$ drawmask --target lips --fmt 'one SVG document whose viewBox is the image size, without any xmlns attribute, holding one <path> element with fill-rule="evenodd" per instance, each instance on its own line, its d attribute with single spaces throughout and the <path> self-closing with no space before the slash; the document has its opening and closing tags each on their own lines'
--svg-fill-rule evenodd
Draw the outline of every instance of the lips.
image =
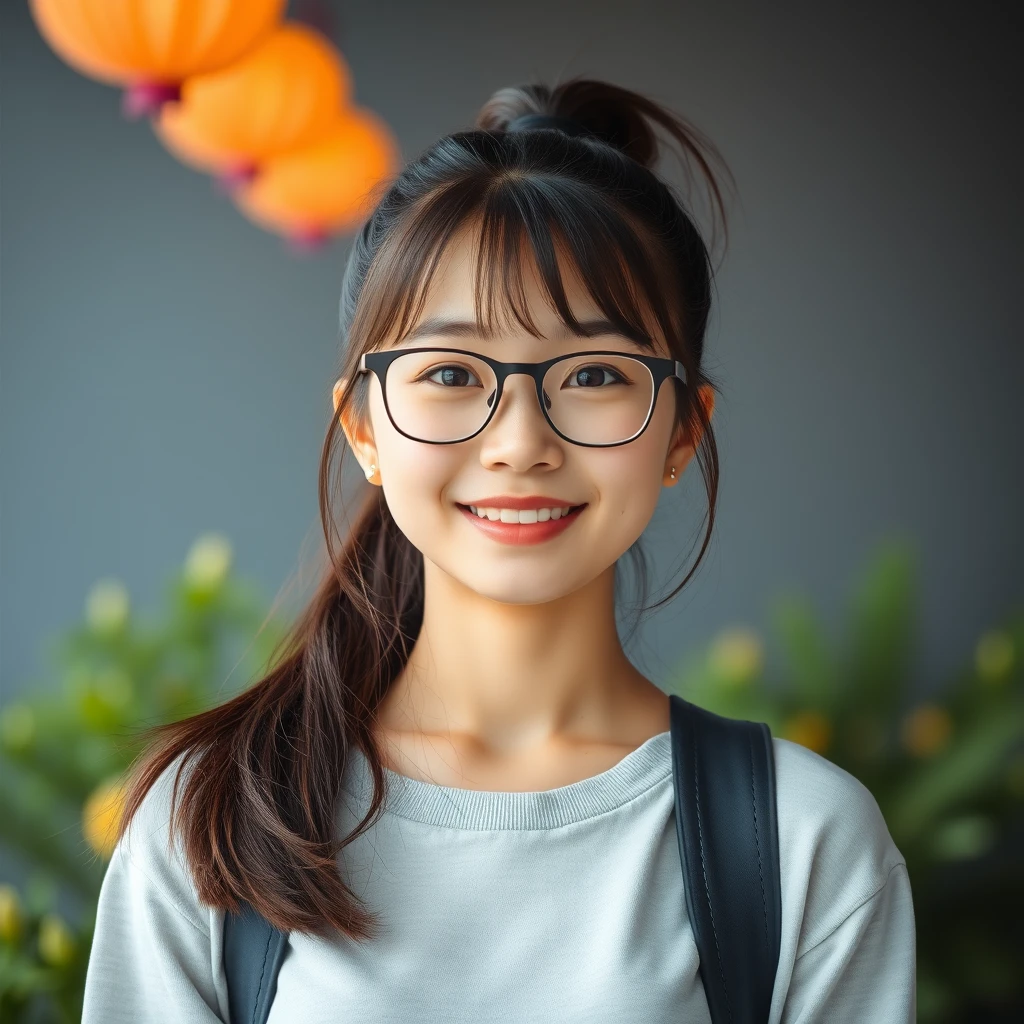
<svg viewBox="0 0 1024 1024">
<path fill-rule="evenodd" d="M 570 515 L 586 507 L 586 503 L 573 505 L 569 503 L 555 504 L 545 504 L 517 506 L 513 505 L 489 505 L 485 502 L 481 501 L 472 505 L 455 502 L 458 508 L 468 510 L 472 515 L 472 507 L 481 508 L 508 508 L 516 511 L 546 508 L 568 508 L 566 515 Z"/>
<path fill-rule="evenodd" d="M 479 517 L 467 506 L 456 503 L 461 513 L 489 538 L 508 545 L 530 545 L 545 542 L 561 534 L 575 522 L 586 508 L 587 504 L 571 506 L 569 513 L 558 518 L 530 524 L 518 523 L 507 523 Z"/>
<path fill-rule="evenodd" d="M 561 498 L 546 496 L 529 496 L 497 495 L 465 502 L 456 502 L 464 507 L 505 508 L 515 510 L 534 510 L 542 508 L 567 507 L 574 509 L 582 505 Z"/>
</svg>

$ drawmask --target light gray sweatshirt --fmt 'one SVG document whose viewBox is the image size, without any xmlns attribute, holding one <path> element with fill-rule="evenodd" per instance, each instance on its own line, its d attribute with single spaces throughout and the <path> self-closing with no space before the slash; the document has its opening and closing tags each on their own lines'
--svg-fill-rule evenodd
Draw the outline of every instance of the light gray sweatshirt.
<svg viewBox="0 0 1024 1024">
<path fill-rule="evenodd" d="M 611 768 L 583 781 L 541 792 L 489 792 L 439 786 L 388 771 L 388 803 L 383 819 L 338 856 L 352 889 L 381 920 L 381 936 L 369 944 L 292 933 L 282 964 L 269 1024 L 436 1024 L 496 1022 L 710 1024 L 687 907 L 674 821 L 670 732 L 652 737 Z M 781 861 L 782 943 L 769 1024 L 912 1024 L 915 1019 L 915 925 L 908 871 L 871 793 L 850 774 L 797 743 L 774 737 Z M 211 1024 L 228 1020 L 222 953 L 223 912 L 200 904 L 179 847 L 167 852 L 169 800 L 175 764 L 162 775 L 114 852 L 103 882 L 85 988 L 83 1024 Z M 354 751 L 346 770 L 338 824 L 348 835 L 368 805 L 370 781 L 364 756 Z"/>
</svg>

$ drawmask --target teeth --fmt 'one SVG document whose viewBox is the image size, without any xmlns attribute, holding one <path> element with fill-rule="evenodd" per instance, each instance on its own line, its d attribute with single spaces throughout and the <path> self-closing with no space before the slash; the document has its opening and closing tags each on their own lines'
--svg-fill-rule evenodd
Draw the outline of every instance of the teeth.
<svg viewBox="0 0 1024 1024">
<path fill-rule="evenodd" d="M 571 506 L 538 509 L 534 510 L 520 510 L 478 507 L 470 505 L 470 509 L 476 515 L 481 518 L 508 523 L 530 524 L 552 520 L 556 520 L 568 514 Z"/>
</svg>

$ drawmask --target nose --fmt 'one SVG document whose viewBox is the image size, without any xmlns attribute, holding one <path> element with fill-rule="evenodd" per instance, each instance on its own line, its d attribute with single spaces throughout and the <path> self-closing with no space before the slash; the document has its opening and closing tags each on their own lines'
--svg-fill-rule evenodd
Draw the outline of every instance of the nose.
<svg viewBox="0 0 1024 1024">
<path fill-rule="evenodd" d="M 520 416 L 525 416 L 526 420 L 535 419 L 548 426 L 546 418 L 539 407 L 536 384 L 532 376 L 524 372 L 513 372 L 506 377 L 502 391 L 502 399 L 498 406 L 504 406 L 495 411 L 488 425 L 489 430 L 500 417 L 509 418 L 510 402 L 512 408 L 518 408 Z M 494 395 L 488 401 L 489 405 L 493 403 Z"/>
<path fill-rule="evenodd" d="M 526 472 L 539 464 L 558 465 L 562 461 L 560 440 L 551 428 L 539 406 L 535 382 L 529 375 L 518 373 L 507 376 L 499 405 L 481 436 L 481 459 L 486 465 L 504 464 L 520 472 Z"/>
</svg>

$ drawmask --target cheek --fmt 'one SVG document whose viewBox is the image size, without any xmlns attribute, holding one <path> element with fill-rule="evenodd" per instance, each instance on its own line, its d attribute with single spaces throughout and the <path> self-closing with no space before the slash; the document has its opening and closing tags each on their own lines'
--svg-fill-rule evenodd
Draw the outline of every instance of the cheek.
<svg viewBox="0 0 1024 1024">
<path fill-rule="evenodd" d="M 666 457 L 675 427 L 675 400 L 670 387 L 671 381 L 665 381 L 651 421 L 641 436 L 629 444 L 600 452 L 609 459 L 603 476 L 615 481 L 613 492 L 621 507 L 652 515 L 663 489 L 663 479 L 667 469 Z"/>
<path fill-rule="evenodd" d="M 448 489 L 452 481 L 458 477 L 463 457 L 457 450 L 457 446 L 431 445 L 413 441 L 390 429 L 376 435 L 376 445 L 380 460 L 382 485 L 387 503 L 395 522 L 412 543 L 421 550 L 446 527 L 446 518 L 453 510 Z"/>
<path fill-rule="evenodd" d="M 388 442 L 387 452 L 382 451 L 383 479 L 392 479 L 403 494 L 414 495 L 418 501 L 434 506 L 442 502 L 452 502 L 447 492 L 451 481 L 458 476 L 462 459 L 453 446 L 427 445 L 409 440 L 400 436 Z"/>
<path fill-rule="evenodd" d="M 437 496 L 443 492 L 464 457 L 458 451 L 458 446 L 428 444 L 410 439 L 397 432 L 388 418 L 378 391 L 371 396 L 370 412 L 373 435 L 386 496 L 397 517 L 398 509 L 412 499 L 424 505 L 421 514 L 426 510 L 428 497 L 430 506 L 437 506 Z"/>
<path fill-rule="evenodd" d="M 651 443 L 646 434 L 631 444 L 602 451 L 595 449 L 590 473 L 607 519 L 620 518 L 629 531 L 635 526 L 640 531 L 652 515 L 660 494 L 663 456 L 657 444 Z"/>
</svg>

